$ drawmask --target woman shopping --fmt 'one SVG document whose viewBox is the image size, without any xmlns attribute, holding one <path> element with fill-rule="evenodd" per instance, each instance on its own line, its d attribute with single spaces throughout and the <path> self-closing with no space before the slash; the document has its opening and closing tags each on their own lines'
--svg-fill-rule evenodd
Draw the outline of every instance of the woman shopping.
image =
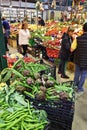
<svg viewBox="0 0 87 130">
<path fill-rule="evenodd" d="M 19 46 L 21 46 L 23 50 L 23 54 L 22 52 L 23 56 L 27 56 L 27 49 L 29 42 L 29 38 L 31 38 L 30 31 L 28 29 L 28 23 L 24 22 L 23 24 L 22 22 L 22 27 L 19 32 Z"/>
<path fill-rule="evenodd" d="M 63 36 L 62 37 L 61 48 L 59 57 L 60 59 L 59 67 L 58 72 L 58 74 L 61 74 L 61 78 L 68 78 L 66 79 L 70 78 L 66 75 L 65 71 L 65 67 L 66 63 L 69 59 L 71 52 L 70 54 L 70 50 L 71 44 L 73 40 L 72 35 L 74 31 L 75 30 L 71 27 L 68 27 L 68 29 L 66 33 L 64 32 Z"/>
</svg>

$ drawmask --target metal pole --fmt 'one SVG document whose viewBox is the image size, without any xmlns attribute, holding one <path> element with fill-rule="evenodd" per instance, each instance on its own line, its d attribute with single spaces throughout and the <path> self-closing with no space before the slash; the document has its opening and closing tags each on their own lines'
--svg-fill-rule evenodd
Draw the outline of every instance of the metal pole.
<svg viewBox="0 0 87 130">
<path fill-rule="evenodd" d="M 38 28 L 38 9 L 36 9 L 36 20 L 37 30 Z"/>
</svg>

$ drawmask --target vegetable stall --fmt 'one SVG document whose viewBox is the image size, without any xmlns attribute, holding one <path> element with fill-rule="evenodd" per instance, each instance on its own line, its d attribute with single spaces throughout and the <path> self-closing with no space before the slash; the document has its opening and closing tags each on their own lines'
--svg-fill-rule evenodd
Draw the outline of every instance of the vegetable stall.
<svg viewBox="0 0 87 130">
<path fill-rule="evenodd" d="M 44 73 L 46 72 L 44 71 L 48 69 L 48 66 L 44 64 L 36 63 L 30 62 L 32 63 L 25 63 L 23 59 L 19 59 L 19 60 L 15 62 L 11 68 L 6 68 L 2 70 L 0 77 L 0 86 L 1 84 L 0 95 L 1 100 L 0 103 L 1 103 L 0 108 L 0 129 L 2 130 L 6 129 L 7 130 L 11 129 L 14 130 L 24 129 L 25 130 L 34 130 L 32 129 L 38 130 L 42 130 L 46 129 L 49 125 L 52 127 L 56 125 L 57 127 L 61 127 L 61 129 L 71 130 L 74 112 L 74 100 L 75 102 L 74 96 L 74 92 L 75 86 L 74 88 L 73 82 L 64 83 L 60 84 L 48 73 Z M 10 85 L 8 86 L 7 87 L 6 83 L 9 79 L 10 81 Z M 49 130 L 51 129 L 50 127 Z"/>
</svg>

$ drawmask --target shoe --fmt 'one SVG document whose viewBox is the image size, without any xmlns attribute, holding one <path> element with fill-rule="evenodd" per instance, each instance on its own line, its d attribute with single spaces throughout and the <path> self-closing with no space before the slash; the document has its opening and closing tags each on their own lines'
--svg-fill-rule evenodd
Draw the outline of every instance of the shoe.
<svg viewBox="0 0 87 130">
<path fill-rule="evenodd" d="M 77 93 L 82 92 L 84 92 L 84 89 L 82 87 L 81 89 L 77 89 Z"/>
<path fill-rule="evenodd" d="M 79 91 L 81 92 L 77 92 L 75 95 L 75 99 L 77 99 L 81 97 L 84 93 L 84 91 Z"/>
<path fill-rule="evenodd" d="M 65 78 L 68 79 L 70 78 L 66 75 L 61 75 L 61 78 Z"/>
<path fill-rule="evenodd" d="M 23 56 L 28 57 L 28 54 L 27 53 Z"/>
<path fill-rule="evenodd" d="M 58 74 L 61 74 L 60 70 L 59 72 L 58 70 Z"/>
</svg>

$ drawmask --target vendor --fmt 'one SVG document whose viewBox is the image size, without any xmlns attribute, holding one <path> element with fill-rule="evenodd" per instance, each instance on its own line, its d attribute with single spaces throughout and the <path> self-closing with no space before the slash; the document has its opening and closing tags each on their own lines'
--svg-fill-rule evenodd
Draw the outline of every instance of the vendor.
<svg viewBox="0 0 87 130">
<path fill-rule="evenodd" d="M 40 17 L 38 17 L 38 25 L 43 26 L 45 26 L 45 24 L 44 20 Z"/>
</svg>

